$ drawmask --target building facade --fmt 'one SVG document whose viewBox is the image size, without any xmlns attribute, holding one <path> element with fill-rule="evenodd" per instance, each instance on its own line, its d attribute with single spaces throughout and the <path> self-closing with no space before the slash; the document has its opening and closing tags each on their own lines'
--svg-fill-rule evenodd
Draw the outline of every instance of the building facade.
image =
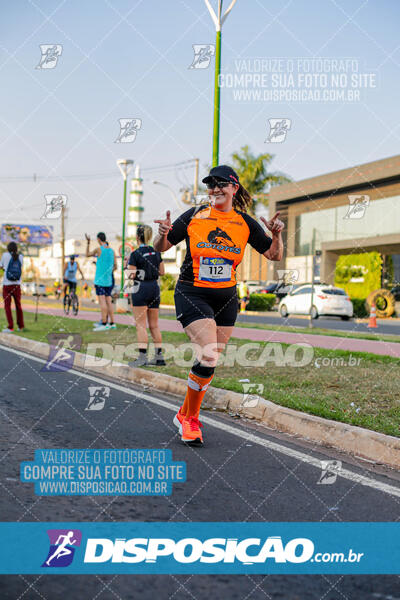
<svg viewBox="0 0 400 600">
<path fill-rule="evenodd" d="M 270 215 L 280 210 L 282 219 L 285 223 L 284 238 L 285 252 L 284 259 L 279 263 L 268 263 L 268 280 L 278 280 L 278 269 L 297 270 L 299 283 L 312 281 L 312 257 L 317 250 L 321 251 L 320 264 L 320 280 L 326 283 L 333 283 L 336 263 L 339 255 L 376 251 L 385 256 L 392 256 L 395 272 L 395 281 L 400 279 L 400 154 L 396 156 L 272 188 L 270 192 Z"/>
</svg>

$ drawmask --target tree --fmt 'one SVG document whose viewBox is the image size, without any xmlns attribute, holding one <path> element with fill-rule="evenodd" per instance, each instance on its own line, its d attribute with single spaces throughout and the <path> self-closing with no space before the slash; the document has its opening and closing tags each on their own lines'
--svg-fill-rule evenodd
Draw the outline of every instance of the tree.
<svg viewBox="0 0 400 600">
<path fill-rule="evenodd" d="M 241 184 L 245 187 L 253 198 L 253 205 L 250 210 L 254 213 L 258 202 L 262 203 L 263 205 L 268 206 L 268 199 L 267 195 L 271 187 L 290 182 L 291 178 L 280 172 L 269 172 L 268 167 L 274 158 L 273 154 L 266 153 L 255 156 L 250 150 L 248 145 L 241 147 L 240 152 L 233 152 L 232 157 L 233 167 L 239 176 Z"/>
</svg>

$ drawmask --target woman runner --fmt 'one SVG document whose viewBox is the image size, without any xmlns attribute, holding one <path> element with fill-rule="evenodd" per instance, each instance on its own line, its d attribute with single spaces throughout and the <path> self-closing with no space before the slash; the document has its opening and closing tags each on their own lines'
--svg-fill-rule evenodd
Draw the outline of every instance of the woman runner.
<svg viewBox="0 0 400 600">
<path fill-rule="evenodd" d="M 191 341 L 202 349 L 189 374 L 187 391 L 184 402 L 174 419 L 174 423 L 180 430 L 182 442 L 193 445 L 203 445 L 203 440 L 199 418 L 200 407 L 206 391 L 212 380 L 217 362 L 217 353 L 223 350 L 232 333 L 237 314 L 236 267 L 241 262 L 247 242 L 269 260 L 280 261 L 283 255 L 282 232 L 284 225 L 278 218 L 279 212 L 270 220 L 261 219 L 273 237 L 267 236 L 259 223 L 246 212 L 251 203 L 251 196 L 240 183 L 238 176 L 230 166 L 221 165 L 211 169 L 209 175 L 203 180 L 209 191 L 210 204 L 192 208 L 184 213 L 171 225 L 170 211 L 167 211 L 166 219 L 156 220 L 159 225 L 159 232 L 154 241 L 154 248 L 162 253 L 182 241 L 186 240 L 186 254 L 175 291 L 176 318 L 180 321 Z"/>
<path fill-rule="evenodd" d="M 130 278 L 134 280 L 134 288 L 131 298 L 132 305 L 137 331 L 137 339 L 139 346 L 139 357 L 128 365 L 132 367 L 139 367 L 147 365 L 165 366 L 165 361 L 162 352 L 162 339 L 158 320 L 160 300 L 160 289 L 157 278 L 165 273 L 164 263 L 160 253 L 154 250 L 149 244 L 152 237 L 152 228 L 147 225 L 138 225 L 136 235 L 138 247 L 129 257 L 128 268 L 130 272 Z M 147 332 L 147 321 L 155 348 L 155 357 L 148 362 L 147 353 L 148 337 Z"/>
</svg>

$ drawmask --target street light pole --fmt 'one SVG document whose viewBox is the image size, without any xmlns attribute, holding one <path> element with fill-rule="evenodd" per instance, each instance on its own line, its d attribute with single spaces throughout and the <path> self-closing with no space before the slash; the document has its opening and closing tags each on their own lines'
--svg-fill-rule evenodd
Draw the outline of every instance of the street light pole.
<svg viewBox="0 0 400 600">
<path fill-rule="evenodd" d="M 195 160 L 195 169 L 194 182 L 193 193 L 194 197 L 196 197 L 198 193 L 198 189 L 199 169 L 199 160 L 197 157 Z"/>
<path fill-rule="evenodd" d="M 216 28 L 215 66 L 214 97 L 213 139 L 212 160 L 212 166 L 214 167 L 218 165 L 219 161 L 219 147 L 220 125 L 220 91 L 219 80 L 221 65 L 221 48 L 222 26 L 237 0 L 233 0 L 223 16 L 221 18 L 223 0 L 217 0 L 218 4 L 218 10 L 216 14 L 210 3 L 210 0 L 205 0 L 205 3 L 209 11 Z"/>
<path fill-rule="evenodd" d="M 123 214 L 122 237 L 122 248 L 121 257 L 122 257 L 121 272 L 120 298 L 123 298 L 124 276 L 124 269 L 125 247 L 125 241 L 126 219 L 126 206 L 127 184 L 127 179 L 125 176 L 124 181 L 123 206 Z"/>
<path fill-rule="evenodd" d="M 64 203 L 61 208 L 61 234 L 60 238 L 61 254 L 61 277 L 60 281 L 62 281 L 64 276 L 65 254 L 65 208 Z"/>
<path fill-rule="evenodd" d="M 125 236 L 126 214 L 126 206 L 127 184 L 127 178 L 129 173 L 132 168 L 133 164 L 133 160 L 127 159 L 118 159 L 117 164 L 120 170 L 124 180 L 123 210 L 122 235 L 121 267 L 121 277 L 120 292 L 119 296 L 121 300 L 124 296 L 123 288 L 124 286 L 124 269 L 125 247 Z"/>
<path fill-rule="evenodd" d="M 217 30 L 216 35 L 215 65 L 214 97 L 214 107 L 213 130 L 212 166 L 214 167 L 218 165 L 219 161 L 219 148 L 220 126 L 220 93 L 219 78 L 221 66 L 221 30 Z"/>
</svg>

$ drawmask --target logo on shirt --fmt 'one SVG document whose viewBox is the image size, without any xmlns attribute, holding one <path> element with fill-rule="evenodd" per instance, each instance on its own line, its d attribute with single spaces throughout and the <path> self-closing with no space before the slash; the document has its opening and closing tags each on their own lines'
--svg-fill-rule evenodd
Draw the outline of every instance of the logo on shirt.
<svg viewBox="0 0 400 600">
<path fill-rule="evenodd" d="M 216 227 L 216 229 L 209 232 L 207 239 L 209 243 L 203 242 L 199 242 L 197 245 L 198 248 L 211 248 L 222 251 L 227 251 L 239 254 L 241 253 L 241 247 L 237 247 L 229 235 L 219 227 Z"/>
<path fill-rule="evenodd" d="M 218 227 L 214 230 L 210 231 L 207 238 L 209 242 L 215 244 L 213 243 L 219 244 L 224 243 L 230 247 L 234 247 L 235 245 L 232 240 L 230 236 L 228 234 Z"/>
</svg>

